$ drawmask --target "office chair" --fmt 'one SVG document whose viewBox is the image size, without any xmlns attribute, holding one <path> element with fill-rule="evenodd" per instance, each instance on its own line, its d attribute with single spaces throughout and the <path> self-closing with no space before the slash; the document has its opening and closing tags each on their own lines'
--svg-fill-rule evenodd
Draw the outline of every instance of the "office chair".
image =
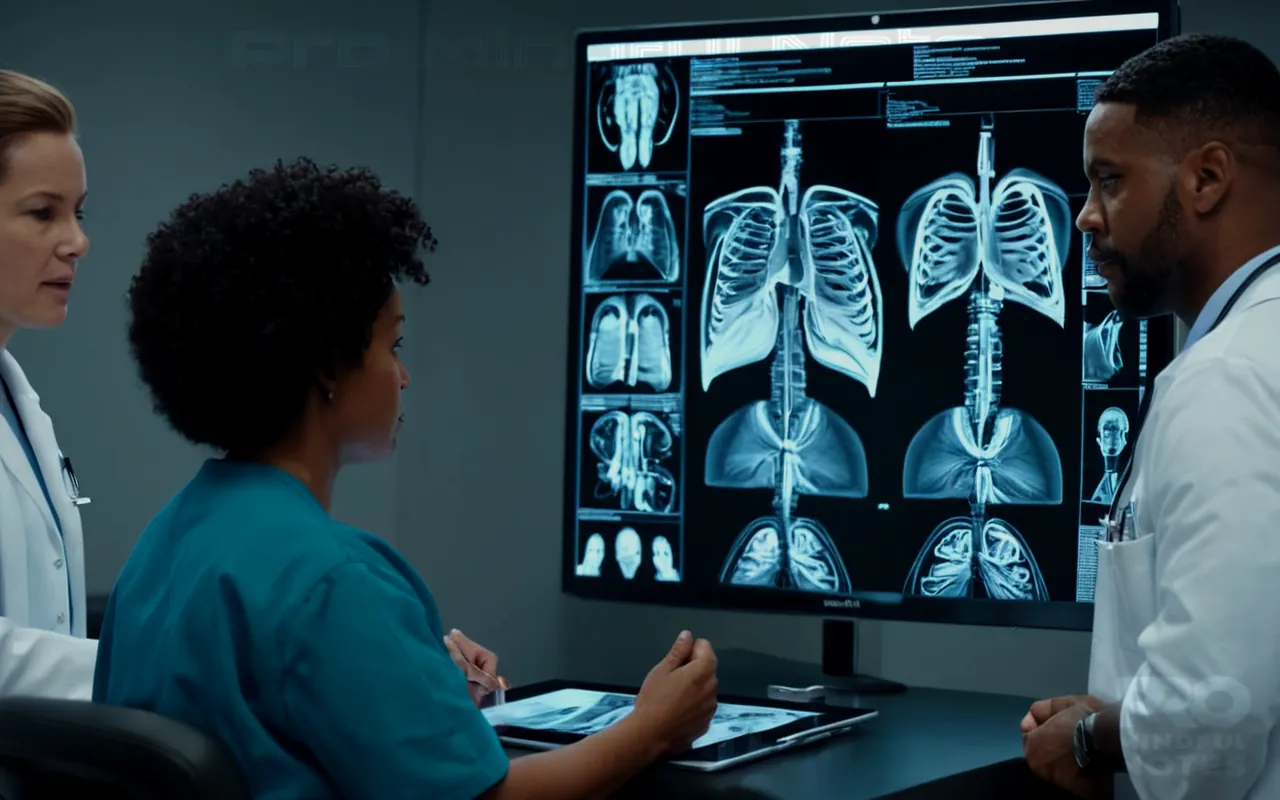
<svg viewBox="0 0 1280 800">
<path fill-rule="evenodd" d="M 31 800 L 64 797 L 81 797 L 99 800 L 249 800 L 250 795 L 238 765 L 224 745 L 186 724 L 150 712 L 82 701 L 16 697 L 0 699 L 0 800 Z"/>
</svg>

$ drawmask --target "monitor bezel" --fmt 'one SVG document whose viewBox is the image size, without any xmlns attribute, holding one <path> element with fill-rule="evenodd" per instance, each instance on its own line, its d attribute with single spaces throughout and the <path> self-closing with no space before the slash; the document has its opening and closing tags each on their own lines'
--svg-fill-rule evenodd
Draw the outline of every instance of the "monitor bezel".
<svg viewBox="0 0 1280 800">
<path fill-rule="evenodd" d="M 816 617 L 862 619 L 1055 630 L 1090 631 L 1093 625 L 1093 603 L 1054 601 L 1046 603 L 1021 603 L 983 599 L 941 602 L 905 596 L 899 604 L 797 592 L 772 592 L 745 587 L 715 586 L 715 602 L 655 596 L 622 595 L 603 584 L 591 584 L 577 579 L 575 572 L 578 510 L 576 502 L 577 462 L 580 443 L 574 433 L 580 416 L 578 371 L 582 338 L 577 310 L 568 315 L 565 452 L 561 554 L 561 592 L 575 597 L 620 603 Z M 766 26 L 770 35 L 794 35 L 828 30 L 869 31 L 1158 12 L 1157 41 L 1177 36 L 1181 29 L 1179 0 L 1033 0 L 1029 2 L 927 9 L 726 21 L 583 29 L 576 33 L 574 51 L 574 116 L 573 145 L 570 302 L 580 304 L 584 287 L 581 266 L 584 227 L 581 212 L 586 193 L 586 125 L 576 124 L 588 114 L 584 87 L 589 79 L 587 49 L 590 45 L 669 40 L 678 32 L 678 40 L 758 36 Z M 1171 359 L 1177 356 L 1179 337 L 1176 328 L 1170 333 Z"/>
</svg>

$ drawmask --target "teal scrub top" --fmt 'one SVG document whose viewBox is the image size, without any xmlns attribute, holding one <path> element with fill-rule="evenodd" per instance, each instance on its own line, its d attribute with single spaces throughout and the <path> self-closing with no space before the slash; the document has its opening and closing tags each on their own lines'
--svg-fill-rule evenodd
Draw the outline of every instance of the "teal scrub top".
<svg viewBox="0 0 1280 800">
<path fill-rule="evenodd" d="M 389 544 L 370 534 L 334 521 L 299 480 L 266 465 L 210 460 L 148 525 L 119 576 L 106 609 L 93 688 L 93 701 L 143 709 L 186 722 L 224 742 L 241 764 L 255 800 L 348 798 L 470 800 L 504 779 L 509 763 L 491 726 L 469 698 L 465 679 L 443 645 L 444 634 L 433 596 L 419 575 Z"/>
</svg>

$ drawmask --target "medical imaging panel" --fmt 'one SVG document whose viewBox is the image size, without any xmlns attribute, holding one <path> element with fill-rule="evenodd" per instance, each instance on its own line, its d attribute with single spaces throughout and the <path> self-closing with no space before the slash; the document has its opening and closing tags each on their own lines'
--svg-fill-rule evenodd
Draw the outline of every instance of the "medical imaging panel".
<svg viewBox="0 0 1280 800">
<path fill-rule="evenodd" d="M 682 435 L 678 405 L 679 399 L 671 396 L 653 398 L 594 396 L 584 399 L 585 410 L 582 420 L 584 445 L 581 496 L 581 507 L 655 514 L 676 514 L 679 510 L 679 439 Z M 594 469 L 586 469 L 587 464 L 594 464 Z"/>
<path fill-rule="evenodd" d="M 585 298 L 586 350 L 583 362 L 583 392 L 588 393 L 621 393 L 658 394 L 679 391 L 681 375 L 682 310 L 678 296 L 666 291 L 619 291 L 589 295 Z"/>
<path fill-rule="evenodd" d="M 621 515 L 602 515 L 580 519 L 578 534 L 578 559 L 575 565 L 575 575 L 586 577 L 675 584 L 681 581 L 680 560 L 682 553 L 679 524 L 675 522 L 654 522 L 636 518 L 620 519 Z"/>
<path fill-rule="evenodd" d="M 710 487 L 769 490 L 772 510 L 746 525 L 728 552 L 719 578 L 723 583 L 844 594 L 853 588 L 841 554 L 822 522 L 796 514 L 801 494 L 858 499 L 868 494 L 868 468 L 862 441 L 853 424 L 807 391 L 808 361 L 841 374 L 874 396 L 882 357 L 883 331 L 882 300 L 871 250 L 876 240 L 879 210 L 873 201 L 845 188 L 802 180 L 803 132 L 799 120 L 787 120 L 779 128 L 775 148 L 780 173 L 775 185 L 748 186 L 709 202 L 702 214 L 707 263 L 700 311 L 699 352 L 702 389 L 708 392 L 723 374 L 769 358 L 769 385 L 760 385 L 760 399 L 749 401 L 717 425 L 706 448 L 704 483 Z"/>
<path fill-rule="evenodd" d="M 1069 250 L 1072 224 L 1068 198 L 1062 188 L 1027 168 L 1014 168 L 996 182 L 994 118 L 984 117 L 977 138 L 977 179 L 955 171 L 922 188 L 909 198 L 898 216 L 897 246 L 909 273 L 908 319 L 912 329 L 944 304 L 964 296 L 968 311 L 968 327 L 963 336 L 965 359 L 963 405 L 942 411 L 925 423 L 911 441 L 904 462 L 903 493 L 906 498 L 968 500 L 971 513 L 946 519 L 928 537 L 906 579 L 904 593 L 930 597 L 985 597 L 1002 600 L 1048 600 L 1047 588 L 1029 544 L 1012 524 L 989 513 L 989 506 L 1004 504 L 1057 504 L 1062 502 L 1062 466 L 1057 447 L 1041 423 L 1027 412 L 1001 404 L 1005 375 L 999 316 L 1007 300 L 1028 307 L 1061 328 L 1066 309 L 1062 272 Z"/>
<path fill-rule="evenodd" d="M 590 107 L 592 135 L 588 155 L 588 170 L 593 173 L 667 172 L 684 170 L 686 165 L 689 106 L 688 97 L 688 63 L 682 59 L 647 60 L 603 62 L 592 65 Z"/>
<path fill-rule="evenodd" d="M 683 182 L 629 182 L 616 176 L 608 176 L 589 188 L 587 195 L 587 217 L 584 265 L 584 285 L 590 292 L 625 281 L 653 282 L 672 284 L 680 279 L 685 217 L 685 186 Z"/>
<path fill-rule="evenodd" d="M 1088 385 L 1136 389 L 1145 379 L 1145 342 L 1148 324 L 1146 320 L 1124 319 L 1115 308 L 1104 288 L 1100 291 L 1084 291 L 1084 309 L 1082 355 L 1083 382 Z"/>
<path fill-rule="evenodd" d="M 1124 465 L 1129 457 L 1131 445 L 1135 437 L 1133 429 L 1140 404 L 1140 393 L 1135 390 L 1103 390 L 1085 391 L 1084 416 L 1087 435 L 1084 443 L 1082 457 L 1082 501 L 1102 507 L 1101 512 L 1112 502 Z M 1082 514 L 1082 521 L 1086 523 L 1095 522 L 1100 515 L 1099 508 L 1086 508 Z"/>
</svg>

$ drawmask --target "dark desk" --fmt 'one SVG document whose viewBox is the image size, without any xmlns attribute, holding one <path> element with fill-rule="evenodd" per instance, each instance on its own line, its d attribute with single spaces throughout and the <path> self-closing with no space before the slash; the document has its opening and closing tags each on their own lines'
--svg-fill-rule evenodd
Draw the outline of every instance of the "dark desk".
<svg viewBox="0 0 1280 800">
<path fill-rule="evenodd" d="M 703 774 L 659 765 L 634 779 L 619 796 L 625 798 L 687 798 L 702 797 L 823 800 L 859 800 L 885 797 L 908 789 L 910 797 L 955 798 L 959 787 L 949 785 L 932 792 L 922 785 L 985 767 L 997 778 L 983 778 L 983 797 L 1055 797 L 1061 795 L 1053 786 L 1030 786 L 1031 795 L 1022 793 L 1032 779 L 1022 764 L 1022 746 L 1018 723 L 1034 699 L 1014 696 L 915 688 L 898 695 L 862 695 L 850 704 L 879 710 L 880 716 L 855 728 L 856 732 L 715 774 Z M 720 687 L 723 693 L 763 697 L 770 683 L 801 686 L 822 682 L 818 667 L 741 651 L 720 653 Z M 524 749 L 508 748 L 512 758 L 528 754 Z"/>
</svg>

